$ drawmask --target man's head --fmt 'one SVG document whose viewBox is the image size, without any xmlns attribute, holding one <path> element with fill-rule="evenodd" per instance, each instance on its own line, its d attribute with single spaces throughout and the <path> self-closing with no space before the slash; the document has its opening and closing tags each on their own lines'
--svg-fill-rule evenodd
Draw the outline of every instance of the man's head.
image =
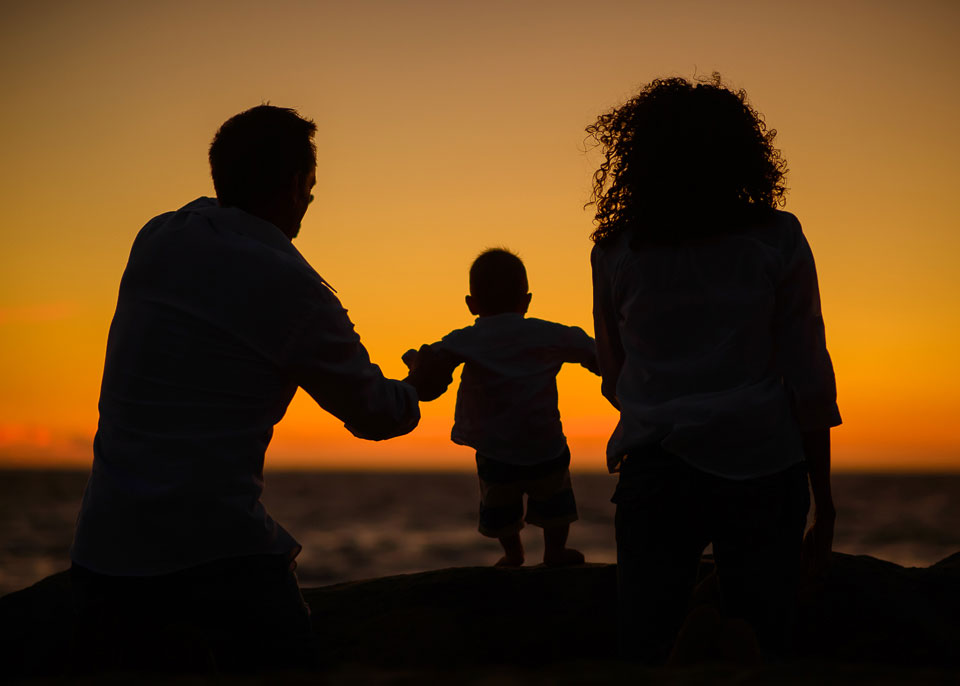
<svg viewBox="0 0 960 686">
<path fill-rule="evenodd" d="M 477 257 L 471 267 L 469 276 L 470 294 L 465 298 L 471 313 L 478 316 L 487 316 L 511 312 L 525 314 L 532 296 L 528 291 L 528 282 L 524 264 L 518 256 L 508 250 L 501 248 L 487 249 Z"/>
<path fill-rule="evenodd" d="M 216 133 L 209 149 L 209 157 L 215 190 L 220 206 L 240 208 L 275 224 L 290 238 L 295 237 L 308 204 L 312 198 L 310 192 L 315 182 L 316 152 L 313 138 L 317 127 L 312 121 L 300 117 L 295 110 L 267 105 L 260 105 L 236 115 L 225 122 Z"/>
</svg>

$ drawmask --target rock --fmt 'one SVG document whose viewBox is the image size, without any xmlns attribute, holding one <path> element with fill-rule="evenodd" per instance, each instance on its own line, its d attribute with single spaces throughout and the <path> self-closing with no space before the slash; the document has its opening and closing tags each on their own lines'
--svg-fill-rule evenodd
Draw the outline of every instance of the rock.
<svg viewBox="0 0 960 686">
<path fill-rule="evenodd" d="M 591 564 L 567 568 L 457 568 L 353 582 L 303 591 L 311 607 L 324 665 L 386 669 L 453 670 L 496 666 L 515 671 L 557 664 L 593 664 L 595 669 L 610 670 L 615 658 L 615 566 Z M 960 552 L 928 568 L 906 568 L 874 558 L 836 553 L 830 573 L 817 586 L 804 589 L 798 618 L 797 649 L 806 660 L 852 663 L 871 663 L 916 668 L 935 666 L 960 668 Z M 0 654 L 5 676 L 55 674 L 62 672 L 72 632 L 69 574 L 62 572 L 0 599 Z M 709 572 L 713 562 L 705 558 L 703 572 Z"/>
<path fill-rule="evenodd" d="M 615 659 L 615 565 L 586 565 L 572 568 L 462 568 L 375 579 L 304 591 L 331 660 L 398 667 L 437 664 L 540 664 L 557 661 Z M 797 653 L 807 658 L 854 662 L 960 666 L 960 552 L 929 568 L 906 568 L 870 557 L 836 553 L 830 574 L 817 585 L 803 589 L 796 633 Z M 705 558 L 700 574 L 712 572 L 712 560 Z"/>
<path fill-rule="evenodd" d="M 500 664 L 538 664 L 556 660 L 614 658 L 616 651 L 615 619 L 616 575 L 615 565 L 590 564 L 564 568 L 528 567 L 515 568 L 495 567 L 456 568 L 356 582 L 303 591 L 313 613 L 315 628 L 333 661 L 391 666 Z"/>
<path fill-rule="evenodd" d="M 927 664 L 960 665 L 960 551 L 928 568 L 907 568 L 867 556 L 835 555 L 835 564 L 828 577 L 818 587 L 805 589 L 800 605 L 798 651 L 803 654 L 834 660 L 922 665 Z"/>
<path fill-rule="evenodd" d="M 50 576 L 23 590 L 0 597 L 0 665 L 4 676 L 25 676 L 57 674 L 62 671 L 69 648 L 73 624 L 73 613 L 69 572 L 65 571 Z"/>
</svg>

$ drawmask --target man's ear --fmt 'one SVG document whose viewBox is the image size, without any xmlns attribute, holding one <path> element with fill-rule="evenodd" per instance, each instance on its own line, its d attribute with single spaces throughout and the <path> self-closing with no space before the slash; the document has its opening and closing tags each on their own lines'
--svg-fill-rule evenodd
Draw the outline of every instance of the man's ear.
<svg viewBox="0 0 960 686">
<path fill-rule="evenodd" d="M 465 295 L 465 301 L 467 306 L 471 314 L 475 316 L 479 316 L 479 312 L 475 300 L 472 295 Z"/>
<path fill-rule="evenodd" d="M 299 199 L 302 195 L 306 180 L 305 175 L 299 173 L 295 173 L 287 187 L 287 192 L 291 194 L 295 198 Z"/>
</svg>

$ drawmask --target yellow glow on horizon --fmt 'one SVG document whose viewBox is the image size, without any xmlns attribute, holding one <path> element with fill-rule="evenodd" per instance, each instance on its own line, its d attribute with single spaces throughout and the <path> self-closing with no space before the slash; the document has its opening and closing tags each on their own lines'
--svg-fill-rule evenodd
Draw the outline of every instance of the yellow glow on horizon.
<svg viewBox="0 0 960 686">
<path fill-rule="evenodd" d="M 960 91 L 953 86 L 960 61 L 960 5 L 929 0 L 906 4 L 872 2 L 720 5 L 690 0 L 655 2 L 448 3 L 435 0 L 262 4 L 241 0 L 226 7 L 92 1 L 11 7 L 0 29 L 6 103 L 0 114 L 0 202 L 4 208 L 0 262 L 0 466 L 89 465 L 107 331 L 127 253 L 138 229 L 150 218 L 211 192 L 205 153 L 214 131 L 228 116 L 263 101 L 297 108 L 318 123 L 318 185 L 296 247 L 337 288 L 374 360 L 391 377 L 405 374 L 400 353 L 472 322 L 463 303 L 470 260 L 486 246 L 507 245 L 525 258 L 534 297 L 529 315 L 592 329 L 589 260 L 590 212 L 583 209 L 597 155 L 584 149 L 584 126 L 655 76 L 706 74 L 716 69 L 765 115 L 790 166 L 788 208 L 800 218 L 817 257 L 829 345 L 837 373 L 844 425 L 833 433 L 837 469 L 960 470 L 960 355 L 960 225 L 951 202 L 960 184 Z M 442 400 L 423 406 L 423 424 L 411 436 L 379 444 L 357 441 L 301 393 L 278 428 L 267 458 L 271 467 L 470 468 L 471 453 L 450 443 L 454 388 Z M 577 468 L 603 469 L 603 445 L 616 420 L 591 374 L 574 368 L 560 376 L 561 409 Z"/>
</svg>

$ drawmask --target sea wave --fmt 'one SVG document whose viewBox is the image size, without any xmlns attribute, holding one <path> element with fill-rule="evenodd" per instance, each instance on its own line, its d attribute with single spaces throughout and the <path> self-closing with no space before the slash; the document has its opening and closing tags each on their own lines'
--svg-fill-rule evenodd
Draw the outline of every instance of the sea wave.
<svg viewBox="0 0 960 686">
<path fill-rule="evenodd" d="M 453 566 L 491 565 L 499 556 L 499 544 L 476 532 L 478 493 L 476 476 L 468 473 L 268 472 L 263 502 L 272 515 L 303 544 L 297 572 L 304 587 Z M 960 475 L 836 474 L 832 480 L 838 511 L 835 549 L 854 554 L 867 554 L 908 566 L 927 566 L 960 549 Z M 0 595 L 16 590 L 69 566 L 69 548 L 87 474 L 53 471 L 0 471 Z M 570 544 L 584 552 L 589 562 L 612 562 L 616 560 L 613 527 L 614 507 L 609 501 L 616 479 L 608 474 L 573 474 L 573 482 L 581 519 L 571 527 Z M 540 562 L 543 540 L 533 526 L 523 533 L 528 565 Z"/>
</svg>

